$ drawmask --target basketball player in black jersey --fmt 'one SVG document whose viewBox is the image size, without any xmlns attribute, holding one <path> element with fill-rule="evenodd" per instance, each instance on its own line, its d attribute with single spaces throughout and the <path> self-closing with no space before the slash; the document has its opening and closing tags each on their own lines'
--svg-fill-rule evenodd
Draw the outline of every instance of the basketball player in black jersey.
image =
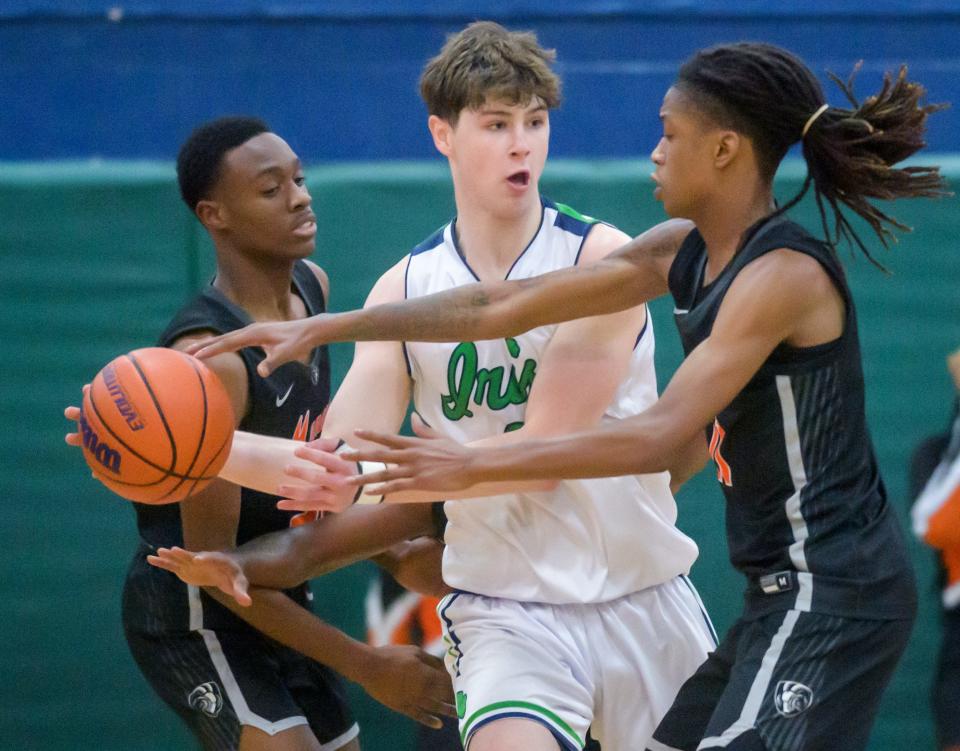
<svg viewBox="0 0 960 751">
<path fill-rule="evenodd" d="M 418 717 L 417 703 L 449 692 L 449 681 L 441 662 L 412 647 L 370 648 L 311 615 L 307 584 L 285 591 L 254 589 L 246 608 L 217 592 L 188 587 L 170 573 L 148 565 L 144 558 L 161 546 L 186 545 L 203 549 L 227 549 L 300 522 L 313 527 L 323 524 L 276 509 L 278 498 L 220 480 L 178 505 L 135 505 L 140 542 L 129 568 L 123 599 L 123 626 L 133 656 L 154 690 L 184 720 L 205 749 L 359 750 L 358 729 L 348 709 L 339 673 L 359 683 L 384 704 Z M 298 320 L 324 311 L 329 283 L 322 269 L 305 259 L 314 252 L 316 224 L 300 161 L 288 145 L 258 119 L 236 117 L 216 120 L 199 127 L 182 146 L 176 166 L 182 198 L 212 236 L 217 256 L 216 278 L 176 314 L 160 338 L 159 345 L 182 349 L 199 338 L 235 330 L 251 322 Z M 256 374 L 263 352 L 252 348 L 207 361 L 228 390 L 240 430 L 307 441 L 319 435 L 330 392 L 327 348 L 318 346 L 299 362 L 289 363 L 266 378 Z M 382 526 L 387 538 L 404 539 L 409 523 Z M 333 526 L 339 539 L 349 539 L 349 529 Z M 303 536 L 316 541 L 317 535 L 305 527 Z M 415 524 L 408 534 L 423 533 Z M 387 545 L 374 543 L 371 553 Z"/>
<path fill-rule="evenodd" d="M 733 563 L 748 579 L 744 613 L 700 670 L 683 687 L 650 743 L 653 750 L 780 751 L 865 748 L 880 698 L 907 641 L 917 607 L 914 582 L 901 532 L 889 506 L 867 429 L 855 308 L 833 245 L 843 236 L 873 259 L 841 211 L 841 203 L 864 219 L 884 243 L 900 225 L 868 200 L 938 195 L 944 187 L 937 168 L 894 166 L 922 148 L 926 117 L 938 107 L 922 104 L 923 89 L 900 73 L 860 104 L 842 83 L 850 107 L 829 107 L 817 79 L 797 57 L 771 44 L 741 43 L 701 50 L 682 66 L 659 111 L 664 133 L 652 154 L 656 196 L 674 220 L 658 225 L 599 263 L 516 282 L 482 283 L 420 299 L 286 324 L 250 327 L 213 343 L 203 355 L 256 343 L 268 348 L 264 372 L 321 342 L 378 339 L 464 341 L 508 336 L 542 325 L 626 308 L 670 291 L 686 357 L 658 402 L 640 415 L 564 438 L 529 441 L 504 448 L 466 448 L 447 440 L 401 437 L 358 431 L 359 437 L 384 444 L 384 450 L 365 449 L 342 457 L 391 463 L 389 470 L 354 481 L 386 481 L 372 493 L 419 489 L 450 491 L 488 480 L 591 477 L 665 471 L 672 456 L 705 432 L 727 505 L 727 535 Z M 777 209 L 772 192 L 774 173 L 790 146 L 800 141 L 809 172 L 801 193 Z M 812 185 L 828 237 L 820 241 L 784 216 Z"/>
</svg>

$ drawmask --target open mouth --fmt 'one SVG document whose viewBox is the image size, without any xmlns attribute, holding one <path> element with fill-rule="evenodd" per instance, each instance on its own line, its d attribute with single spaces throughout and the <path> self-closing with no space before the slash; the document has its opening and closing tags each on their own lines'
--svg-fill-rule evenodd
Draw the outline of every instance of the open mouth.
<svg viewBox="0 0 960 751">
<path fill-rule="evenodd" d="M 311 217 L 305 220 L 295 227 L 293 231 L 293 235 L 300 237 L 312 237 L 316 234 L 317 228 L 315 218 L 311 216 Z"/>
<path fill-rule="evenodd" d="M 530 171 L 523 170 L 512 174 L 507 178 L 508 182 L 519 187 L 525 187 L 529 185 L 530 181 Z"/>
</svg>

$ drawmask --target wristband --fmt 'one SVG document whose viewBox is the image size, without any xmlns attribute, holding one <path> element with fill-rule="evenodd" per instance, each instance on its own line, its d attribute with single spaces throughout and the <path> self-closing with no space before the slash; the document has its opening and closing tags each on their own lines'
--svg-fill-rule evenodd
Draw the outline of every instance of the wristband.
<svg viewBox="0 0 960 751">
<path fill-rule="evenodd" d="M 368 493 L 365 486 L 359 486 L 354 499 L 354 504 L 367 505 L 373 505 L 380 504 L 385 500 L 385 495 Z M 385 470 L 387 466 L 385 463 L 372 461 L 357 461 L 360 475 L 371 474 Z"/>
<path fill-rule="evenodd" d="M 362 485 L 357 488 L 353 501 L 354 504 L 367 505 L 376 505 L 382 503 L 385 497 L 383 494 L 375 494 L 367 493 L 365 486 Z M 357 461 L 357 474 L 361 475 L 374 473 L 382 471 L 386 468 L 386 464 L 381 462 L 365 461 Z M 333 453 L 339 454 L 345 451 L 355 450 L 341 438 Z"/>
</svg>

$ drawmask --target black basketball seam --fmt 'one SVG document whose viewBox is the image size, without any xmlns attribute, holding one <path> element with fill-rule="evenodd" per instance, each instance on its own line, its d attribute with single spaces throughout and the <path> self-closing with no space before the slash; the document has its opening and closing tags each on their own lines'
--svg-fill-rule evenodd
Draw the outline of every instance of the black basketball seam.
<svg viewBox="0 0 960 751">
<path fill-rule="evenodd" d="M 189 465 L 186 469 L 187 477 L 195 465 L 205 438 L 209 410 L 206 390 L 203 375 L 192 358 L 187 357 L 188 362 L 194 371 L 199 381 L 203 400 L 203 419 L 199 439 L 196 445 L 194 455 Z M 166 495 L 162 496 L 159 500 L 166 498 L 173 494 L 177 489 L 183 485 L 184 481 L 182 478 Z"/>
<path fill-rule="evenodd" d="M 158 415 L 168 436 L 170 442 L 172 458 L 168 473 L 178 475 L 174 470 L 177 465 L 177 447 L 172 432 L 150 383 L 135 357 L 132 353 L 125 355 L 131 362 L 140 376 L 153 402 Z"/>
<path fill-rule="evenodd" d="M 230 432 L 219 448 L 208 462 L 203 469 L 204 473 L 216 461 L 232 439 L 233 435 L 233 431 Z M 218 475 L 202 475 L 193 481 L 193 486 L 190 490 L 187 497 L 193 493 L 196 486 L 201 481 L 209 479 L 215 479 Z"/>
<path fill-rule="evenodd" d="M 234 431 L 231 430 L 212 457 L 203 468 L 203 472 L 207 471 L 211 465 L 215 463 L 229 443 L 232 441 Z M 189 491 L 188 496 L 193 493 L 197 483 L 201 481 L 200 479 L 193 481 L 193 486 Z M 203 479 L 204 475 L 200 477 Z"/>
</svg>

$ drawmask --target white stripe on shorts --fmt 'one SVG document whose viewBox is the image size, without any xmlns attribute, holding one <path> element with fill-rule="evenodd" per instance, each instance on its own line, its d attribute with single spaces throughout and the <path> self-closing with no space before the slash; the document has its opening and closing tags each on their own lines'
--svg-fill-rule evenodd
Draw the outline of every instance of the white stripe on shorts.
<svg viewBox="0 0 960 751">
<path fill-rule="evenodd" d="M 785 613 L 784 619 L 762 659 L 760 667 L 745 701 L 740 717 L 719 736 L 704 738 L 699 745 L 698 749 L 727 746 L 739 736 L 755 727 L 762 701 L 772 679 L 773 671 L 794 628 L 800 615 L 799 610 L 790 610 Z"/>
<path fill-rule="evenodd" d="M 355 722 L 349 729 L 336 738 L 320 746 L 320 751 L 336 751 L 359 736 L 359 726 Z"/>
<path fill-rule="evenodd" d="M 211 659 L 223 685 L 225 691 L 241 724 L 255 727 L 272 736 L 284 730 L 300 725 L 308 724 L 306 717 L 302 715 L 292 716 L 276 722 L 272 722 L 258 715 L 250 710 L 227 660 L 215 632 L 207 629 L 200 629 L 199 632 L 202 636 L 207 647 Z"/>
</svg>

